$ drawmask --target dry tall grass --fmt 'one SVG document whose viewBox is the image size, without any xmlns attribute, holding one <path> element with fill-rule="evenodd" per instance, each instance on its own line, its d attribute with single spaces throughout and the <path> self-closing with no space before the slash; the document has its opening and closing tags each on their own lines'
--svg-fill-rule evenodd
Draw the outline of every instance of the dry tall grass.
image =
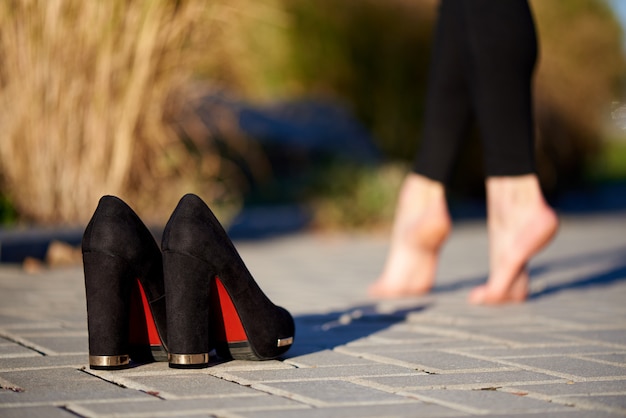
<svg viewBox="0 0 626 418">
<path fill-rule="evenodd" d="M 122 196 L 145 208 L 180 197 L 184 187 L 193 177 L 215 178 L 220 170 L 219 165 L 194 164 L 165 119 L 184 83 L 190 78 L 199 53 L 208 53 L 206 25 L 227 1 L 208 2 L 187 0 L 118 0 L 96 1 L 72 0 L 7 0 L 0 2 L 0 163 L 3 192 L 8 195 L 22 217 L 39 222 L 82 222 L 90 216 L 100 196 L 108 193 Z"/>
</svg>

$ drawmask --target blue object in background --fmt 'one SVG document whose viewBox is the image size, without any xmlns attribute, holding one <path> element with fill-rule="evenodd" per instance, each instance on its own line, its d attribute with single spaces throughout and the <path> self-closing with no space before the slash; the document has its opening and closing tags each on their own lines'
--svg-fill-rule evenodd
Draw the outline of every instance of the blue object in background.
<svg viewBox="0 0 626 418">
<path fill-rule="evenodd" d="M 218 94 L 206 96 L 196 111 L 210 132 L 219 134 L 221 118 L 226 114 L 238 123 L 237 127 L 247 138 L 261 144 L 271 162 L 275 154 L 287 155 L 294 153 L 300 156 L 305 155 L 312 159 L 327 157 L 337 157 L 358 163 L 371 164 L 381 162 L 382 156 L 372 137 L 358 121 L 343 107 L 335 102 L 316 100 L 302 100 L 281 102 L 264 106 L 256 106 Z"/>
</svg>

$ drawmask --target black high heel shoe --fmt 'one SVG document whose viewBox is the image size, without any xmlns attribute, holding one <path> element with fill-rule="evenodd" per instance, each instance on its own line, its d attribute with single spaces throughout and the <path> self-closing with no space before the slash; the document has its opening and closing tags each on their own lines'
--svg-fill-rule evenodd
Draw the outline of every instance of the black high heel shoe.
<svg viewBox="0 0 626 418">
<path fill-rule="evenodd" d="M 180 201 L 170 218 L 164 231 L 162 245 L 167 302 L 170 357 L 170 367 L 205 367 L 208 363 L 208 352 L 215 347 L 220 357 L 250 360 L 263 360 L 275 358 L 285 353 L 292 345 L 295 331 L 293 318 L 288 311 L 273 304 L 257 285 L 228 236 L 208 206 L 197 195 L 187 194 Z"/>
<path fill-rule="evenodd" d="M 166 313 L 162 258 L 160 250 L 151 233 L 131 208 L 121 200 L 113 196 L 103 196 L 83 235 L 82 245 L 88 321 L 89 345 L 89 364 L 92 369 L 114 370 L 128 367 L 131 358 L 135 362 L 166 361 Z"/>
</svg>

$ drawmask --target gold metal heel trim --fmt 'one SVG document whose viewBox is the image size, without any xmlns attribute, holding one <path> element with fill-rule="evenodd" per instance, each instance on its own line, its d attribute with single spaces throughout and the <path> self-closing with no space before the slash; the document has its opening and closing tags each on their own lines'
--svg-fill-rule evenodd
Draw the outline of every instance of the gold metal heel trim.
<svg viewBox="0 0 626 418">
<path fill-rule="evenodd" d="M 129 355 L 104 356 L 89 355 L 89 362 L 90 366 L 103 367 L 117 367 L 124 366 L 129 364 L 130 359 Z"/>
<path fill-rule="evenodd" d="M 289 337 L 289 338 L 279 339 L 277 341 L 277 347 L 281 347 L 293 344 L 294 337 Z"/>
<path fill-rule="evenodd" d="M 178 365 L 187 365 L 204 364 L 209 362 L 209 353 L 195 354 L 175 354 L 169 353 L 168 358 L 170 363 Z"/>
</svg>

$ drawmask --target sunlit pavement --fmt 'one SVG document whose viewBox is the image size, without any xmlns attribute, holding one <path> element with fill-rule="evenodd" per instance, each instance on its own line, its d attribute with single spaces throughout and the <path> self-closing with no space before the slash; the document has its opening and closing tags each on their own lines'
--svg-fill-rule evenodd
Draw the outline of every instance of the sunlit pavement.
<svg viewBox="0 0 626 418">
<path fill-rule="evenodd" d="M 465 302 L 469 289 L 485 280 L 488 265 L 485 225 L 481 222 L 458 223 L 443 253 L 436 288 L 429 296 L 379 304 L 366 298 L 366 287 L 380 273 L 388 243 L 384 234 L 298 234 L 264 240 L 235 242 L 245 262 L 271 300 L 291 310 L 297 322 L 296 343 L 283 359 L 264 362 L 220 362 L 216 357 L 209 368 L 198 370 L 170 370 L 165 362 L 139 365 L 123 371 L 105 372 L 87 369 L 87 335 L 82 268 L 51 269 L 28 275 L 18 266 L 0 265 L 0 417 L 128 417 L 181 416 L 266 417 L 367 417 L 418 416 L 422 417 L 505 416 L 597 417 L 626 416 L 626 212 L 563 218 L 558 238 L 531 263 L 532 295 L 527 304 L 502 307 L 472 307 Z"/>
</svg>

